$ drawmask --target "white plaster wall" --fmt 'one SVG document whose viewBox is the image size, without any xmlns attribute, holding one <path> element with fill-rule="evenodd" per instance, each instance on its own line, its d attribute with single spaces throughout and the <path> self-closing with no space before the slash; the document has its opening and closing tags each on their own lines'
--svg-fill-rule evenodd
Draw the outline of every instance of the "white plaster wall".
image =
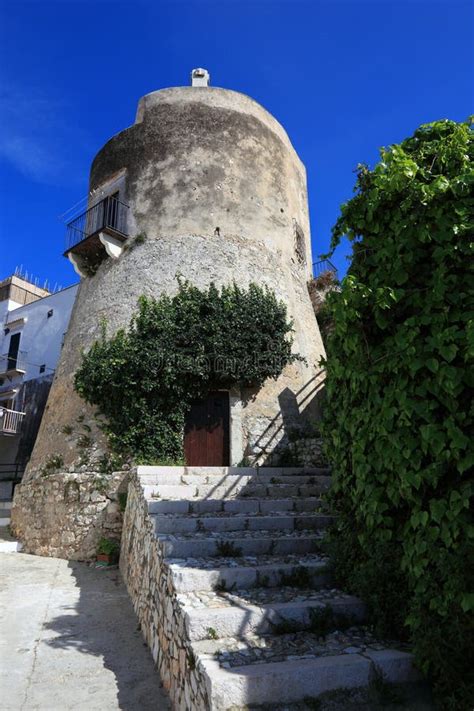
<svg viewBox="0 0 474 711">
<path fill-rule="evenodd" d="M 78 288 L 78 283 L 61 291 L 28 304 L 21 306 L 12 301 L 8 301 L 8 313 L 3 312 L 3 326 L 0 335 L 0 354 L 8 353 L 11 336 L 17 333 L 21 334 L 19 350 L 26 353 L 26 374 L 19 380 L 26 381 L 40 376 L 40 366 L 44 364 L 45 368 L 44 374 L 50 374 L 55 370 L 60 354 L 64 335 L 67 330 L 72 309 Z M 5 335 L 5 328 L 8 323 L 25 318 L 24 322 L 10 328 L 9 333 Z M 52 309 L 53 315 L 48 318 L 47 314 Z"/>
<path fill-rule="evenodd" d="M 20 307 L 20 304 L 10 299 L 6 299 L 0 302 L 0 323 L 2 324 L 9 319 L 9 312 Z M 0 335 L 0 342 L 3 346 L 3 338 L 4 336 L 3 331 Z M 3 350 L 0 352 L 3 353 Z"/>
</svg>

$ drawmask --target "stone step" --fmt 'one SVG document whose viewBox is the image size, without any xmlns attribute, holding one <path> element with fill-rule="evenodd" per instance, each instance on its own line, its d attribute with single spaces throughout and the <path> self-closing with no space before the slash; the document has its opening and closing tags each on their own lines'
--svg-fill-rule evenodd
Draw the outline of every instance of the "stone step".
<svg viewBox="0 0 474 711">
<path fill-rule="evenodd" d="M 308 587 L 297 587 L 285 585 L 277 587 L 265 587 L 245 589 L 239 588 L 226 592 L 211 590 L 195 590 L 191 592 L 178 594 L 178 600 L 183 606 L 195 609 L 216 608 L 251 604 L 260 607 L 270 604 L 277 604 L 291 602 L 304 602 L 308 600 L 324 601 L 346 597 L 352 597 L 337 588 L 321 587 L 317 589 Z"/>
<path fill-rule="evenodd" d="M 182 477 L 196 477 L 200 478 L 213 477 L 227 478 L 231 476 L 239 477 L 246 476 L 253 477 L 257 476 L 269 478 L 283 476 L 313 476 L 330 475 L 330 469 L 318 467 L 201 467 L 175 466 L 143 466 L 137 468 L 138 475 L 142 484 L 151 483 L 167 483 Z"/>
<path fill-rule="evenodd" d="M 234 483 L 230 483 L 220 486 L 215 486 L 214 484 L 202 483 L 198 486 L 182 484 L 176 485 L 167 484 L 151 485 L 144 485 L 143 489 L 146 499 L 151 500 L 158 499 L 178 501 L 183 500 L 198 501 L 207 498 L 218 499 L 231 498 L 240 495 L 242 490 L 247 486 L 245 483 L 238 482 Z"/>
<path fill-rule="evenodd" d="M 275 483 L 263 484 L 254 482 L 246 483 L 242 479 L 235 482 L 226 481 L 224 484 L 217 486 L 211 483 L 206 483 L 194 486 L 185 484 L 173 485 L 151 485 L 145 484 L 143 488 L 145 499 L 180 500 L 222 499 L 247 498 L 286 498 L 299 496 L 304 497 L 316 497 L 328 489 L 329 485 L 316 481 L 312 483 L 307 482 L 298 484 L 290 483 Z"/>
<path fill-rule="evenodd" d="M 365 687 L 370 684 L 377 671 L 381 672 L 388 683 L 404 683 L 419 680 L 420 676 L 413 664 L 413 658 L 411 653 L 394 649 L 372 650 L 363 654 L 353 653 L 331 654 L 307 658 L 291 655 L 291 646 L 287 658 L 283 661 L 266 663 L 262 662 L 227 668 L 211 657 L 197 654 L 200 666 L 205 676 L 210 699 L 210 708 L 217 711 L 228 711 L 232 708 L 263 704 L 269 704 L 270 709 L 277 699 L 279 704 L 297 702 L 308 698 L 313 699 L 326 692 L 337 689 Z M 203 644 L 199 642 L 194 644 L 193 648 Z"/>
<path fill-rule="evenodd" d="M 0 525 L 0 553 L 11 553 L 20 552 L 22 549 L 22 544 L 13 538 L 10 532 L 8 525 L 6 526 Z"/>
<path fill-rule="evenodd" d="M 324 482 L 317 480 L 312 483 L 310 481 L 301 484 L 285 483 L 261 484 L 253 482 L 241 490 L 239 495 L 244 498 L 249 497 L 274 498 L 303 497 L 316 497 L 328 491 L 330 487 L 330 478 L 324 478 Z"/>
<path fill-rule="evenodd" d="M 22 548 L 22 543 L 18 541 L 14 540 L 10 541 L 5 541 L 0 539 L 0 553 L 12 553 L 21 552 Z"/>
<path fill-rule="evenodd" d="M 221 485 L 225 483 L 231 485 L 241 484 L 258 483 L 274 484 L 281 483 L 305 483 L 314 481 L 318 481 L 323 484 L 330 480 L 330 476 L 321 469 L 318 474 L 307 474 L 309 473 L 271 475 L 258 473 L 252 474 L 229 474 L 225 475 L 205 474 L 199 475 L 181 474 L 170 472 L 159 475 L 141 475 L 140 480 L 143 486 L 179 485 L 198 486 L 205 484 Z"/>
<path fill-rule="evenodd" d="M 321 548 L 322 533 L 314 530 L 303 530 L 301 531 L 238 531 L 219 533 L 200 533 L 184 534 L 180 536 L 164 534 L 158 536 L 164 548 L 166 557 L 181 558 L 208 557 L 221 557 L 227 555 L 233 550 L 237 556 L 260 555 L 270 554 L 283 555 L 292 553 L 301 554 L 320 552 Z"/>
<path fill-rule="evenodd" d="M 178 501 L 154 499 L 149 500 L 149 513 L 172 513 L 177 514 L 200 513 L 260 513 L 293 511 L 298 512 L 313 512 L 319 510 L 322 504 L 321 498 L 315 497 L 300 498 L 298 497 L 266 500 L 264 499 L 246 497 L 242 499 L 232 499 L 228 500 L 216 499 L 193 500 L 183 499 Z"/>
<path fill-rule="evenodd" d="M 295 600 L 281 601 L 278 596 L 262 605 L 253 604 L 251 590 L 222 597 L 214 593 L 216 599 L 209 598 L 209 606 L 196 609 L 194 605 L 195 594 L 179 599 L 186 613 L 186 629 L 191 641 L 209 639 L 210 634 L 221 638 L 230 637 L 240 638 L 250 634 L 264 635 L 278 633 L 278 630 L 289 631 L 293 628 L 295 632 L 304 629 L 315 629 L 318 623 L 317 612 L 324 612 L 327 607 L 331 608 L 335 618 L 342 624 L 354 624 L 362 622 L 365 616 L 365 606 L 358 598 L 338 592 L 331 595 L 326 593 L 307 595 L 307 600 L 301 600 L 297 589 L 294 589 Z"/>
<path fill-rule="evenodd" d="M 274 587 L 281 585 L 292 585 L 315 588 L 329 585 L 331 577 L 327 561 L 323 556 L 307 554 L 302 556 L 295 555 L 250 557 L 213 559 L 200 558 L 190 559 L 168 559 L 168 564 L 172 573 L 174 585 L 178 593 L 183 593 L 198 590 L 215 590 L 228 591 L 239 588 Z"/>
<path fill-rule="evenodd" d="M 308 512 L 288 513 L 277 513 L 263 514 L 187 514 L 183 515 L 175 514 L 151 514 L 151 518 L 155 520 L 155 533 L 190 533 L 194 531 L 206 531 L 220 532 L 240 530 L 281 530 L 326 529 L 334 520 L 333 516 Z"/>
</svg>

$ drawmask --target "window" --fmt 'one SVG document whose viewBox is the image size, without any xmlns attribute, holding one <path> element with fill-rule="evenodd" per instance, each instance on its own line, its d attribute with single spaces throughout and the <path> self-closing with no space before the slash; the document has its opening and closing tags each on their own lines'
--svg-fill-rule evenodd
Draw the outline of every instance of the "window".
<svg viewBox="0 0 474 711">
<path fill-rule="evenodd" d="M 53 316 L 54 309 L 50 309 L 47 313 L 47 318 L 49 318 Z"/>
<path fill-rule="evenodd" d="M 39 370 L 40 373 L 44 373 L 46 368 L 46 366 L 47 365 L 44 364 L 40 365 Z"/>
</svg>

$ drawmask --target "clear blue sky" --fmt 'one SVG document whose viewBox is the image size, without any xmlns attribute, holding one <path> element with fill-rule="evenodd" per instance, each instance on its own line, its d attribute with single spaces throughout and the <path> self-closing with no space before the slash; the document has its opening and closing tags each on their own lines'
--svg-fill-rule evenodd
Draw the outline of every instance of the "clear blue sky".
<svg viewBox="0 0 474 711">
<path fill-rule="evenodd" d="M 0 0 L 0 57 L 1 101 L 0 152 L 0 277 L 6 276 L 19 264 L 40 278 L 67 285 L 77 280 L 70 264 L 62 257 L 64 228 L 57 217 L 86 195 L 89 165 L 95 154 L 107 139 L 133 122 L 139 96 L 159 88 L 187 84 L 191 68 L 202 65 L 210 70 L 213 84 L 247 93 L 266 107 L 284 125 L 307 168 L 314 256 L 326 251 L 340 204 L 351 196 L 357 162 L 375 163 L 378 147 L 402 140 L 421 123 L 445 117 L 463 121 L 472 110 L 473 86 L 473 3 L 460 0 L 240 0 L 117 1 L 111 0 Z M 336 264 L 344 271 L 346 247 L 337 251 Z"/>
</svg>

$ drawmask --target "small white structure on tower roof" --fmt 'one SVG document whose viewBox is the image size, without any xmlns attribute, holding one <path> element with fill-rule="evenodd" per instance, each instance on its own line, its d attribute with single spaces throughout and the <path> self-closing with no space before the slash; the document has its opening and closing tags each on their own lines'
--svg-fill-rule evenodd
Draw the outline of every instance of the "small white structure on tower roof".
<svg viewBox="0 0 474 711">
<path fill-rule="evenodd" d="M 210 74 L 206 69 L 202 68 L 194 68 L 191 73 L 191 85 L 194 87 L 208 87 L 210 83 Z"/>
</svg>

